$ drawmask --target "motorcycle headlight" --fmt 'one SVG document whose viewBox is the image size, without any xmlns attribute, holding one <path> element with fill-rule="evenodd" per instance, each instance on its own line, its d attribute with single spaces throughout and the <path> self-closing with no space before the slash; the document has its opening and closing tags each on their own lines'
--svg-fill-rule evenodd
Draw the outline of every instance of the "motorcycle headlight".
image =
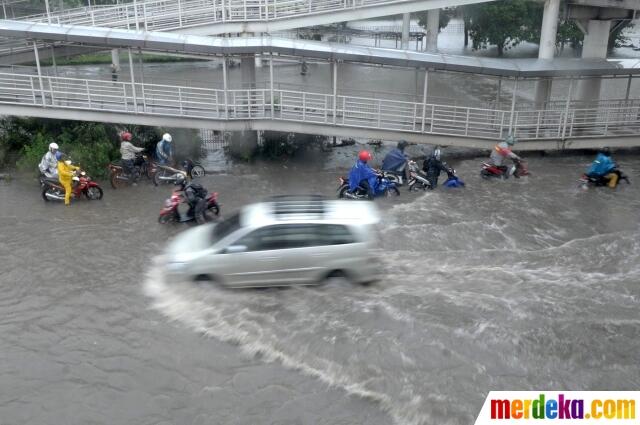
<svg viewBox="0 0 640 425">
<path fill-rule="evenodd" d="M 171 199 L 166 199 L 164 204 L 167 208 L 172 206 L 173 204 Z"/>
</svg>

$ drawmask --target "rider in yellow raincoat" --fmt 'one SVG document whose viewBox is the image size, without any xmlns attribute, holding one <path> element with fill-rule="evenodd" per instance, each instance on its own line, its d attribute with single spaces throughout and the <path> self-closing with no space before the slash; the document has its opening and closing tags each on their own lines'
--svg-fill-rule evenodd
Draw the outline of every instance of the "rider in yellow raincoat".
<svg viewBox="0 0 640 425">
<path fill-rule="evenodd" d="M 60 184 L 64 187 L 65 191 L 65 205 L 70 205 L 70 200 L 72 192 L 72 179 L 74 175 L 74 171 L 79 169 L 79 167 L 71 165 L 71 161 L 67 158 L 63 159 L 61 155 L 59 156 L 57 166 Z"/>
</svg>

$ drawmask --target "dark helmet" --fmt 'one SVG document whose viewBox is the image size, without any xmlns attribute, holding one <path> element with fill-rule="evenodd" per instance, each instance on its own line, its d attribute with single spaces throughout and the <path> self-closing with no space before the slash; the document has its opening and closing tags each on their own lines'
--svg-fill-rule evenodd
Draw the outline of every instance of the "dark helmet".
<svg viewBox="0 0 640 425">
<path fill-rule="evenodd" d="M 607 147 L 605 147 L 601 149 L 597 152 L 608 157 L 611 155 L 610 149 Z"/>
<path fill-rule="evenodd" d="M 408 142 L 404 140 L 400 140 L 397 145 L 397 148 L 401 150 L 402 151 L 408 146 Z"/>
</svg>

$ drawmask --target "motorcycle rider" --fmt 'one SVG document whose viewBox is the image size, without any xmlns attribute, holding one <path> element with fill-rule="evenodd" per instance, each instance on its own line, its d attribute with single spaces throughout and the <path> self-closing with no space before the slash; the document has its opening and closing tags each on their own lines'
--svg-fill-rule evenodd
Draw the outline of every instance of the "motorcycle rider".
<svg viewBox="0 0 640 425">
<path fill-rule="evenodd" d="M 42 158 L 38 166 L 40 171 L 45 177 L 50 178 L 58 178 L 58 161 L 56 157 L 59 147 L 54 141 L 48 145 L 48 150 Z"/>
<path fill-rule="evenodd" d="M 185 196 L 189 205 L 189 209 L 187 215 L 194 218 L 198 224 L 202 224 L 206 222 L 206 218 L 204 214 L 206 209 L 207 201 L 206 203 L 207 190 L 198 183 L 189 182 L 188 183 L 183 173 L 179 173 L 176 177 L 175 185 L 178 186 Z"/>
<path fill-rule="evenodd" d="M 611 156 L 609 148 L 605 147 L 599 151 L 595 159 L 587 172 L 587 176 L 609 186 L 611 188 L 615 188 L 620 177 L 620 173 L 616 169 L 616 165 Z"/>
<path fill-rule="evenodd" d="M 408 145 L 408 141 L 402 140 L 398 142 L 397 147 L 392 150 L 387 154 L 383 160 L 381 169 L 384 171 L 392 172 L 392 173 L 401 175 L 406 182 L 406 166 L 408 159 L 407 155 L 403 152 Z"/>
<path fill-rule="evenodd" d="M 489 162 L 491 164 L 502 170 L 505 176 L 508 176 L 508 167 L 504 164 L 504 160 L 508 158 L 515 162 L 521 159 L 519 156 L 512 152 L 512 148 L 515 144 L 517 140 L 513 135 L 509 135 L 505 140 L 497 144 L 492 151 L 490 155 Z"/>
<path fill-rule="evenodd" d="M 430 185 L 429 189 L 433 190 L 437 185 L 439 176 L 441 172 L 446 172 L 450 180 L 452 178 L 455 176 L 454 172 L 445 162 L 441 160 L 441 150 L 439 147 L 435 147 L 431 154 L 426 158 L 423 164 L 423 171 L 425 172 L 427 180 L 429 181 Z"/>
<path fill-rule="evenodd" d="M 163 165 L 170 165 L 173 159 L 173 154 L 172 137 L 169 133 L 165 133 L 162 137 L 162 140 L 157 143 L 156 148 L 156 157 L 158 164 Z"/>
<path fill-rule="evenodd" d="M 349 191 L 353 192 L 360 186 L 366 189 L 369 199 L 373 199 L 378 183 L 378 174 L 368 165 L 368 161 L 372 160 L 373 158 L 370 152 L 364 150 L 359 152 L 358 159 L 352 168 L 349 174 Z"/>
<path fill-rule="evenodd" d="M 121 144 L 120 149 L 122 166 L 124 171 L 127 176 L 132 176 L 133 172 L 134 165 L 134 161 L 137 153 L 142 152 L 144 148 L 134 146 L 131 142 L 132 138 L 132 134 L 129 132 L 123 132 L 120 136 L 121 140 Z"/>
<path fill-rule="evenodd" d="M 57 164 L 57 168 L 58 176 L 60 184 L 64 187 L 65 191 L 65 199 L 64 201 L 65 205 L 70 205 L 70 200 L 72 193 L 72 180 L 75 175 L 75 171 L 79 170 L 79 167 L 72 165 L 72 161 L 66 156 L 61 153 L 62 152 L 57 152 L 56 157 L 58 161 Z"/>
</svg>

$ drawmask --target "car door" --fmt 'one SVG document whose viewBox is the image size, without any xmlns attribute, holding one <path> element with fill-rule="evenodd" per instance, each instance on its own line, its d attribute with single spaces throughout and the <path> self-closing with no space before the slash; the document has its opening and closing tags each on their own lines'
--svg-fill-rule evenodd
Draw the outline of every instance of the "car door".
<svg viewBox="0 0 640 425">
<path fill-rule="evenodd" d="M 224 270 L 220 270 L 227 284 L 233 286 L 272 286 L 292 284 L 305 282 L 305 276 L 313 266 L 314 260 L 313 251 L 316 240 L 315 226 L 311 224 L 279 224 L 264 227 L 248 234 L 227 247 L 227 251 L 235 251 L 241 248 L 242 252 L 225 252 L 218 254 L 227 258 L 220 258 L 219 264 L 225 263 Z"/>
</svg>

